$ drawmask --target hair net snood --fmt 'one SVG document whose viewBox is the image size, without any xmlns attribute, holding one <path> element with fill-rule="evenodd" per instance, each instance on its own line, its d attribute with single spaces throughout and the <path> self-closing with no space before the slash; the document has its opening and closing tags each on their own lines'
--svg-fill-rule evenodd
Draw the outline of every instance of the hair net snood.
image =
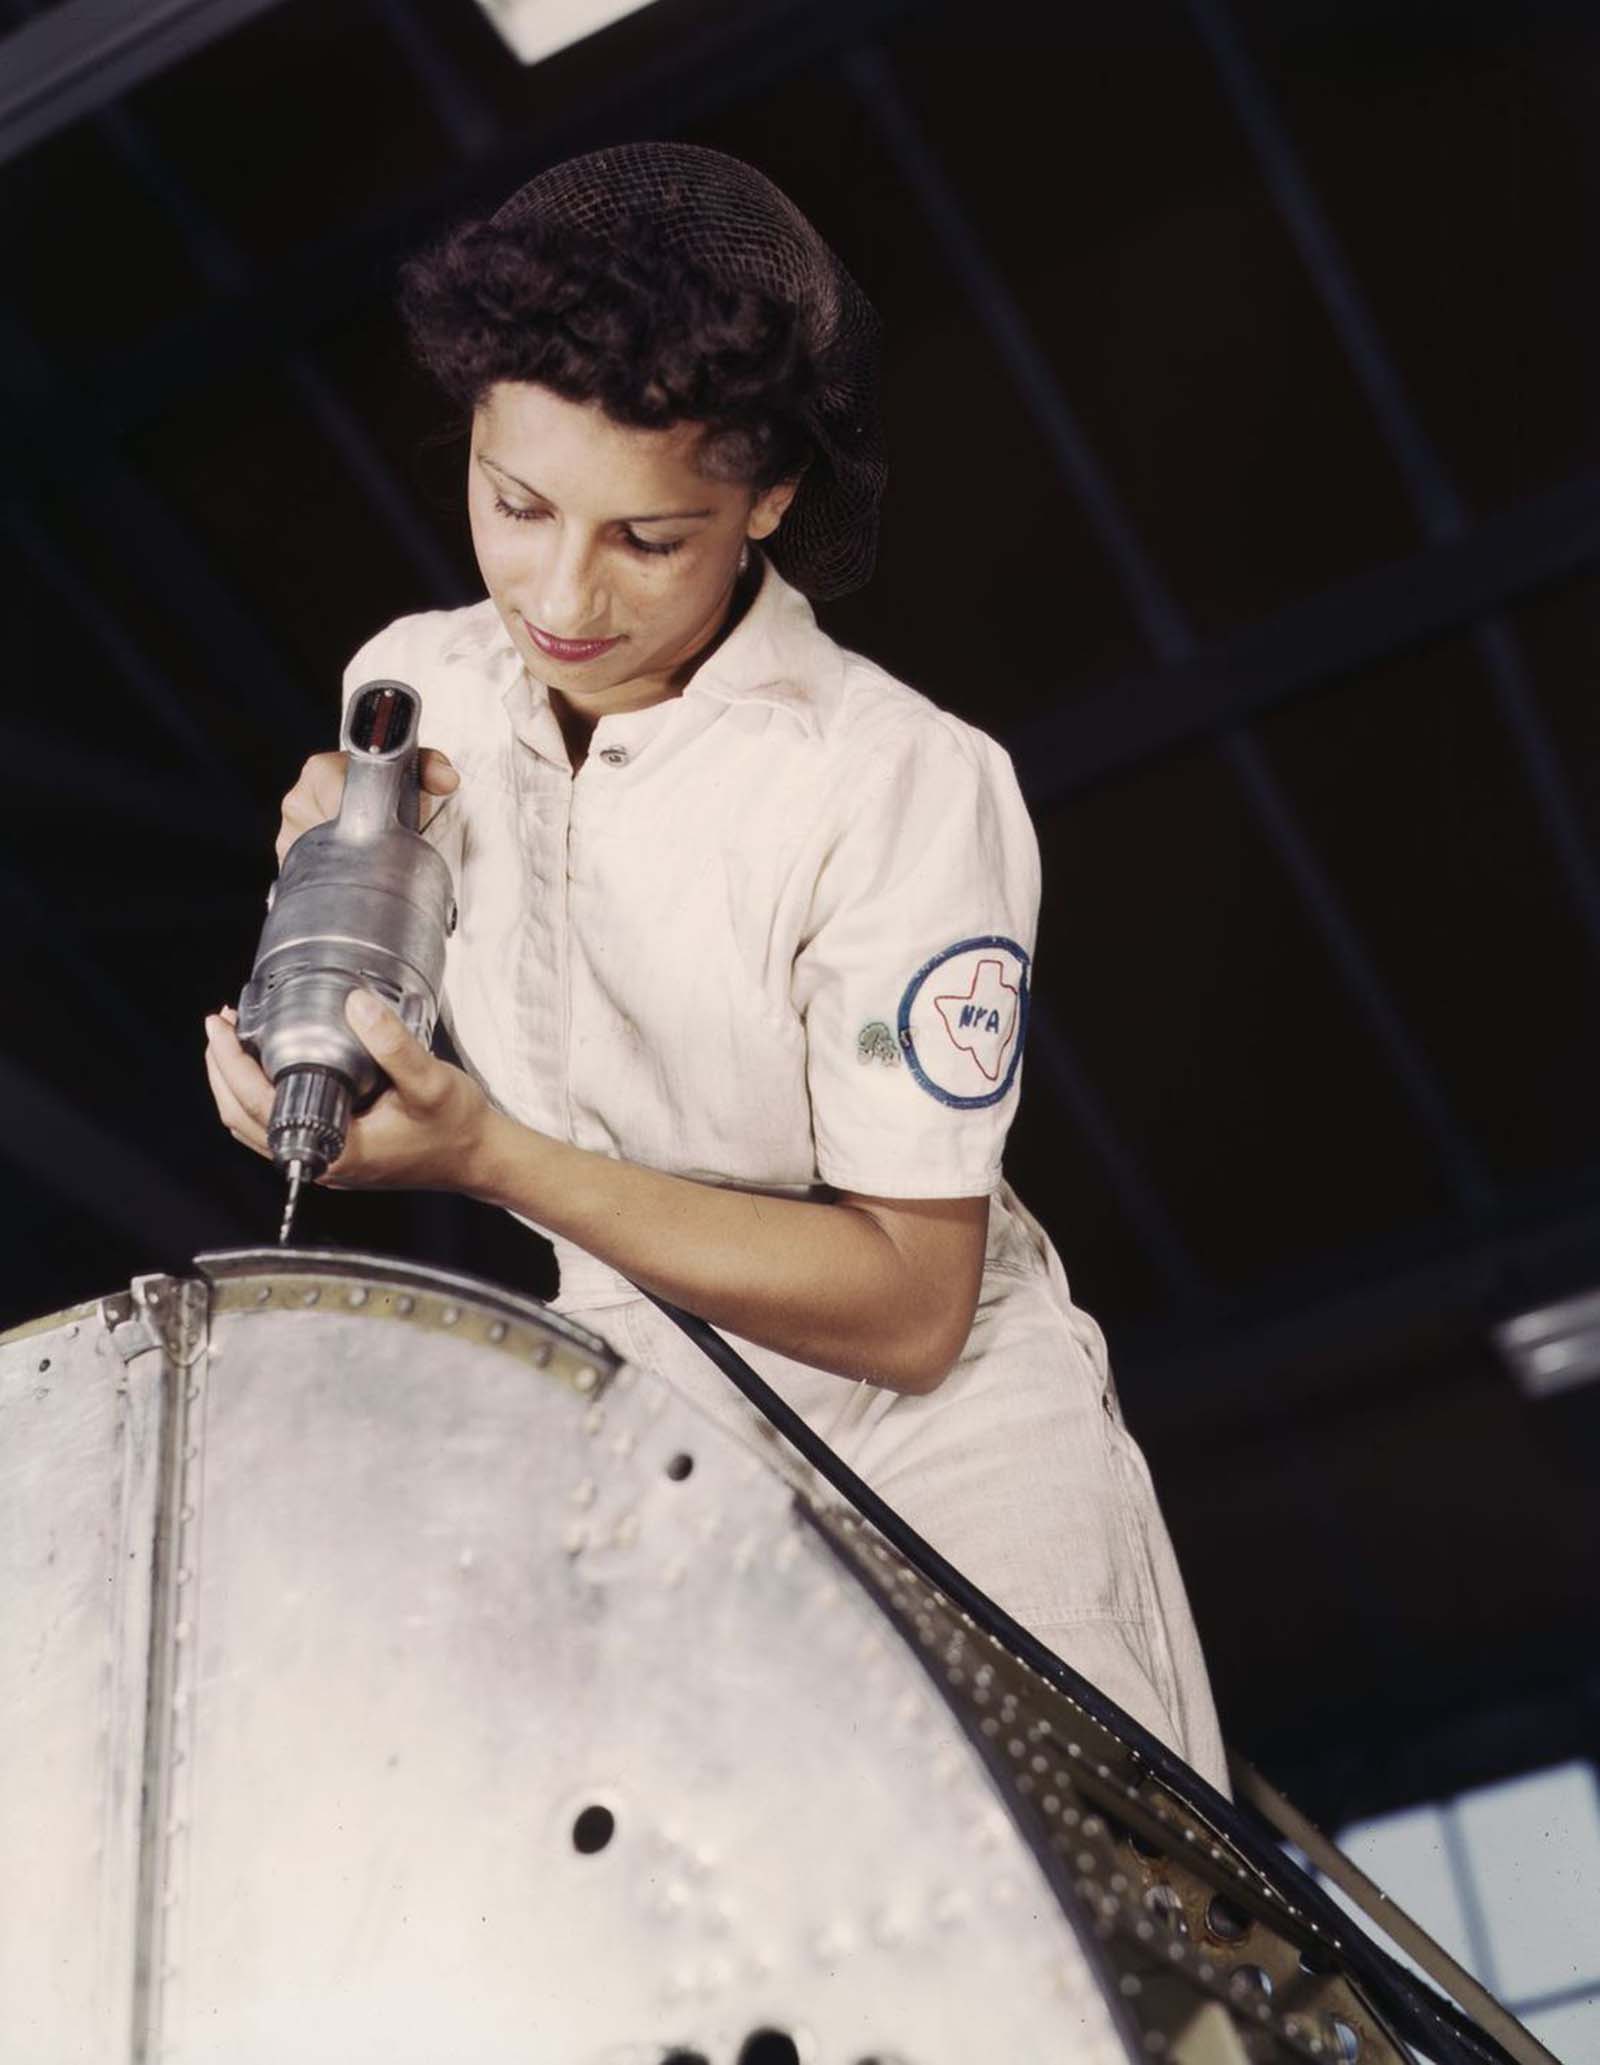
<svg viewBox="0 0 1600 2065">
<path fill-rule="evenodd" d="M 824 373 L 805 417 L 814 455 L 782 523 L 763 548 L 783 576 L 814 599 L 834 598 L 862 586 L 873 568 L 880 501 L 887 471 L 878 405 L 878 320 L 871 303 L 803 214 L 764 175 L 737 159 L 707 148 L 677 143 L 635 143 L 605 149 L 558 164 L 525 184 L 492 217 L 501 228 L 535 221 L 603 237 L 624 222 L 651 225 L 667 255 L 682 255 L 714 278 L 756 287 L 798 310 L 808 344 Z"/>
</svg>

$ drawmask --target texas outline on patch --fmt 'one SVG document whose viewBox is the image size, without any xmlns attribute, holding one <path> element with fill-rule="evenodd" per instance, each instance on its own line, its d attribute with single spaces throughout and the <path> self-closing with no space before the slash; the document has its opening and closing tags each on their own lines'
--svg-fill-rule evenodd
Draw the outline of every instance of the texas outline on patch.
<svg viewBox="0 0 1600 2065">
<path fill-rule="evenodd" d="M 968 992 L 934 996 L 932 1000 L 953 1045 L 969 1054 L 985 1078 L 991 1083 L 999 1081 L 1006 1054 L 1017 1027 L 1019 1012 L 1019 987 L 1004 980 L 1004 965 L 1000 957 L 985 957 L 976 964 Z M 992 1056 L 993 1066 L 984 1057 Z"/>
</svg>

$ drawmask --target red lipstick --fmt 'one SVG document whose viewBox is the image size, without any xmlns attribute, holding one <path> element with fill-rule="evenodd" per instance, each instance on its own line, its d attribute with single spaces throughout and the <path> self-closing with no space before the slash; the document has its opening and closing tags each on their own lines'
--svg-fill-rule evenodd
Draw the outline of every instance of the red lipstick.
<svg viewBox="0 0 1600 2065">
<path fill-rule="evenodd" d="M 551 658 L 566 663 L 577 663 L 593 659 L 609 651 L 622 641 L 616 637 L 599 640 L 571 640 L 559 638 L 543 630 L 526 619 L 522 619 L 526 631 L 537 648 Z"/>
</svg>

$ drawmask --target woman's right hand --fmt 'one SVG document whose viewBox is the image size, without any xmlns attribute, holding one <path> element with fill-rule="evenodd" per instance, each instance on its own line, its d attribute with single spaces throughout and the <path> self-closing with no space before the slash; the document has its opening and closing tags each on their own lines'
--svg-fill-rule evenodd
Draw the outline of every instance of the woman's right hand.
<svg viewBox="0 0 1600 2065">
<path fill-rule="evenodd" d="M 306 831 L 337 816 L 342 798 L 348 755 L 341 751 L 313 754 L 305 763 L 294 786 L 283 799 L 281 819 L 275 850 L 280 867 L 290 847 Z M 430 804 L 425 800 L 421 821 L 426 826 L 442 800 L 459 786 L 459 775 L 444 752 L 424 747 L 419 754 L 419 782 L 425 798 L 436 799 Z"/>
</svg>

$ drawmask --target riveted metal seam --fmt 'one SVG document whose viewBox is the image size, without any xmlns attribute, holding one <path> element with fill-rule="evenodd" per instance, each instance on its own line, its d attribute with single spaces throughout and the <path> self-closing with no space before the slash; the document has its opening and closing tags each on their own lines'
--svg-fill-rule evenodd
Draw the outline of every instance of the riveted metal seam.
<svg viewBox="0 0 1600 2065">
<path fill-rule="evenodd" d="M 160 1386 L 161 1460 L 157 1502 L 145 1732 L 143 1803 L 134 1980 L 133 2065 L 155 2065 L 178 2054 L 169 2038 L 175 1996 L 174 1925 L 187 1857 L 189 1757 L 193 1736 L 194 1605 L 199 1551 L 198 1505 L 210 1306 L 203 1282 L 144 1278 L 134 1285 L 134 1301 L 154 1322 L 164 1352 Z M 187 1619 L 187 1634 L 178 1640 L 179 1623 Z"/>
</svg>

